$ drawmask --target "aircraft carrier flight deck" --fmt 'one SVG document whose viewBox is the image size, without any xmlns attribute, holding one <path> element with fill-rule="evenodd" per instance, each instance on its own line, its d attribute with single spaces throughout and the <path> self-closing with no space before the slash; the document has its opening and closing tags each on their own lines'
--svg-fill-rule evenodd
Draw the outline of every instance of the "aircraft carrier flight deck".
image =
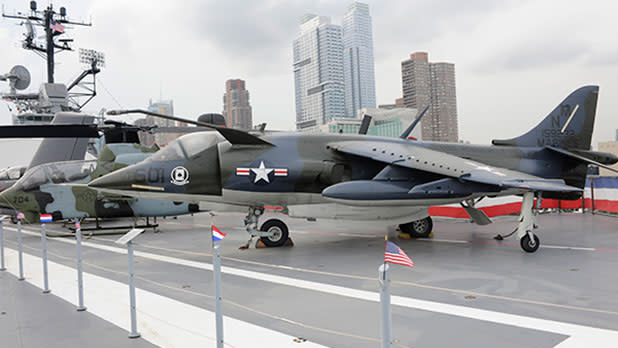
<svg viewBox="0 0 618 348">
<path fill-rule="evenodd" d="M 84 235 L 83 253 L 85 313 L 76 311 L 75 238 L 51 237 L 47 239 L 50 294 L 42 294 L 41 242 L 39 225 L 23 226 L 24 281 L 18 281 L 17 226 L 4 222 L 7 271 L 0 272 L 0 335 L 3 347 L 209 347 L 215 345 L 212 258 L 210 227 L 212 222 L 227 234 L 222 247 L 222 289 L 226 347 L 377 347 L 380 341 L 380 315 L 378 266 L 382 263 L 385 233 L 416 263 L 414 268 L 391 265 L 393 347 L 610 347 L 618 344 L 618 245 L 616 217 L 576 213 L 555 213 L 540 215 L 538 232 L 544 242 L 536 253 L 523 252 L 514 236 L 498 242 L 492 238 L 498 233 L 507 233 L 516 223 L 517 216 L 503 217 L 490 226 L 478 226 L 464 221 L 436 220 L 433 239 L 399 239 L 396 231 L 368 225 L 350 225 L 292 220 L 290 235 L 295 246 L 238 250 L 247 238 L 239 214 L 199 215 L 160 219 L 158 232 L 147 230 L 135 240 L 138 339 L 128 339 L 129 320 L 126 249 L 113 243 L 119 235 Z M 47 224 L 48 234 L 67 233 L 60 224 Z"/>
</svg>

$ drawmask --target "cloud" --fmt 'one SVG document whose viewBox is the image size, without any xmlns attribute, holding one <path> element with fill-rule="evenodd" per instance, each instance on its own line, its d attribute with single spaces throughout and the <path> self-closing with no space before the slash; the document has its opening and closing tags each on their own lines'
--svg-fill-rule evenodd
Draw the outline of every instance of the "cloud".
<svg viewBox="0 0 618 348">
<path fill-rule="evenodd" d="M 585 4 L 578 0 L 563 0 L 558 7 L 552 0 L 520 1 L 473 0 L 469 1 L 367 0 L 372 15 L 378 103 L 390 103 L 401 94 L 400 62 L 414 51 L 427 50 L 432 61 L 448 61 L 456 64 L 461 137 L 476 142 L 486 142 L 487 134 L 500 132 L 505 120 L 518 120 L 534 123 L 539 112 L 552 107 L 555 101 L 580 84 L 600 83 L 602 92 L 599 103 L 598 136 L 603 139 L 618 126 L 615 119 L 608 117 L 618 112 L 618 72 L 618 40 L 615 19 L 610 15 L 618 10 L 615 2 L 591 0 Z M 292 69 L 292 42 L 298 33 L 300 16 L 308 12 L 332 17 L 334 23 L 340 23 L 351 1 L 299 0 L 187 0 L 183 1 L 119 0 L 66 0 L 71 18 L 87 18 L 91 13 L 94 27 L 69 30 L 69 35 L 75 39 L 75 47 L 93 48 L 105 52 L 108 64 L 99 77 L 106 88 L 101 89 L 86 111 L 97 112 L 99 107 L 116 108 L 115 98 L 125 107 L 145 107 L 151 97 L 173 98 L 177 115 L 191 117 L 204 112 L 221 112 L 225 79 L 238 77 L 247 81 L 256 122 L 268 122 L 271 129 L 290 129 L 294 127 L 294 93 Z M 21 29 L 1 20 L 0 35 L 4 49 L 0 62 L 0 73 L 8 71 L 13 64 L 24 64 L 31 70 L 34 90 L 44 78 L 44 63 L 36 55 L 18 47 Z M 66 82 L 75 77 L 79 69 L 76 54 L 65 52 L 57 56 L 57 80 Z M 526 108 L 535 120 L 523 120 L 522 107 Z M 514 100 L 525 100 L 525 104 L 505 107 Z M 5 106 L 0 106 L 0 114 L 8 116 Z"/>
<path fill-rule="evenodd" d="M 343 15 L 343 7 L 332 3 L 323 4 L 316 0 L 274 1 L 251 1 L 229 0 L 227 1 L 214 1 L 198 2 L 189 21 L 197 29 L 191 33 L 204 40 L 208 40 L 224 56 L 256 74 L 268 74 L 277 73 L 285 70 L 291 72 L 291 60 L 292 42 L 299 30 L 300 17 L 304 14 L 310 12 L 325 15 Z"/>
<path fill-rule="evenodd" d="M 492 54 L 487 56 L 475 67 L 475 71 L 481 73 L 492 73 L 503 70 L 509 71 L 534 70 L 550 67 L 555 68 L 561 65 L 576 62 L 582 58 L 587 50 L 587 43 L 577 40 L 568 41 L 566 40 L 557 40 L 552 37 L 538 38 L 525 39 L 520 42 L 511 42 L 503 50 L 495 50 Z"/>
</svg>

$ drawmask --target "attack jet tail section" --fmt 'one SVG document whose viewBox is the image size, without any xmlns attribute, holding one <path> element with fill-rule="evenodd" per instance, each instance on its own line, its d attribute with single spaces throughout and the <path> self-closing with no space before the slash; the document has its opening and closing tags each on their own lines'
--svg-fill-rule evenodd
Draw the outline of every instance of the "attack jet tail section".
<svg viewBox="0 0 618 348">
<path fill-rule="evenodd" d="M 493 140 L 491 144 L 502 146 L 537 147 L 551 146 L 555 148 L 589 150 L 594 126 L 599 86 L 586 86 L 578 89 L 573 92 L 563 101 L 542 121 L 534 128 L 528 132 L 518 137 L 505 140 Z"/>
<path fill-rule="evenodd" d="M 75 160 L 84 160 L 89 140 L 89 138 L 76 136 L 75 138 L 62 139 L 56 138 L 44 138 L 29 165 L 29 168 L 45 163 Z M 89 125 L 94 124 L 94 117 L 92 116 L 78 113 L 60 112 L 55 115 L 51 125 L 67 124 L 72 125 L 78 124 Z M 94 127 L 92 136 L 98 135 Z M 47 132 L 52 133 L 54 129 L 50 128 Z"/>
<path fill-rule="evenodd" d="M 615 169 L 605 164 L 613 164 L 618 162 L 618 157 L 610 153 L 606 153 L 594 151 L 584 151 L 584 155 L 577 154 L 563 149 L 557 148 L 550 146 L 546 146 L 545 149 L 552 151 L 564 156 L 583 162 L 588 164 L 593 165 L 612 171 L 618 173 L 618 170 Z M 586 157 L 587 156 L 592 157 L 596 157 L 599 161 Z"/>
</svg>

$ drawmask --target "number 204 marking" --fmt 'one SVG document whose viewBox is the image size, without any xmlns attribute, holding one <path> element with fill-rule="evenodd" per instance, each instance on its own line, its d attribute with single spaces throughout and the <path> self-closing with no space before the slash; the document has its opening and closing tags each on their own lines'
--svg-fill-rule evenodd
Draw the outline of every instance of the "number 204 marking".
<svg viewBox="0 0 618 348">
<path fill-rule="evenodd" d="M 13 199 L 13 204 L 22 204 L 26 202 L 29 202 L 29 197 L 27 196 L 15 196 Z"/>
</svg>

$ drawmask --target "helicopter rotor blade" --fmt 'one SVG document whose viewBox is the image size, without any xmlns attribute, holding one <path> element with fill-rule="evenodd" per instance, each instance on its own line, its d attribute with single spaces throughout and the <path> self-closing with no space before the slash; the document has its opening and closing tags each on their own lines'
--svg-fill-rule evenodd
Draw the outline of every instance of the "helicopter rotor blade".
<svg viewBox="0 0 618 348">
<path fill-rule="evenodd" d="M 196 125 L 206 127 L 217 130 L 224 138 L 234 145 L 265 146 L 274 146 L 273 144 L 257 136 L 251 134 L 245 131 L 231 128 L 222 127 L 202 122 L 166 115 L 161 114 L 140 109 L 131 109 L 129 110 L 111 110 L 106 113 L 109 115 L 120 115 L 134 113 L 138 113 L 152 116 Z"/>
<path fill-rule="evenodd" d="M 0 126 L 0 138 L 87 138 L 98 137 L 100 136 L 97 125 L 91 124 L 58 124 L 56 125 L 14 125 Z"/>
</svg>

